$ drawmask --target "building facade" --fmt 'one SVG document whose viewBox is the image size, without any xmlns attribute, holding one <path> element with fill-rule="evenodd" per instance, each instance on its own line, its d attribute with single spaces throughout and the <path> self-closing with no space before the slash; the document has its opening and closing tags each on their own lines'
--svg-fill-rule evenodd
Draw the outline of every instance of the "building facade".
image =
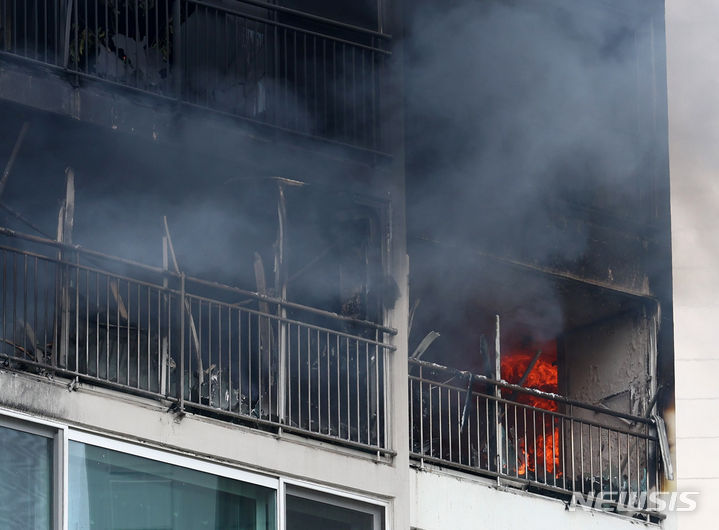
<svg viewBox="0 0 719 530">
<path fill-rule="evenodd" d="M 589 1 L 415 3 L 228 0 L 74 0 L 23 2 L 0 0 L 0 162 L 6 163 L 0 186 L 0 275 L 0 351 L 1 521 L 9 528 L 443 529 L 484 527 L 595 528 L 673 527 L 678 524 L 655 493 L 675 490 L 675 329 L 670 201 L 664 5 L 660 2 Z"/>
</svg>

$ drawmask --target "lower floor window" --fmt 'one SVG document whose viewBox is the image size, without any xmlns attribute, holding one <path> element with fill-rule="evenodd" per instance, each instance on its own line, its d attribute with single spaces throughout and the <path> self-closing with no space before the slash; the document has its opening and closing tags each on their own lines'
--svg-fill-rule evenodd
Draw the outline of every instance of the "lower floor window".
<svg viewBox="0 0 719 530">
<path fill-rule="evenodd" d="M 48 529 L 52 528 L 53 500 L 53 453 L 54 441 L 52 437 L 15 428 L 0 425 L 0 528 L 7 530 Z"/>
<path fill-rule="evenodd" d="M 385 530 L 385 505 L 363 496 L 345 494 L 301 481 L 263 475 L 144 446 L 106 438 L 40 419 L 36 420 L 9 411 L 10 417 L 0 413 L 0 530 L 197 530 L 201 529 L 230 530 Z"/>
<path fill-rule="evenodd" d="M 319 494 L 311 490 L 300 488 L 288 487 L 286 499 L 286 530 L 313 530 L 317 529 L 330 530 L 383 530 L 383 511 L 380 507 L 339 497 Z"/>
<path fill-rule="evenodd" d="M 71 442 L 69 446 L 69 527 L 73 529 L 180 530 L 211 529 L 270 530 L 275 529 L 275 490 L 268 488 L 165 463 L 77 442 Z"/>
</svg>

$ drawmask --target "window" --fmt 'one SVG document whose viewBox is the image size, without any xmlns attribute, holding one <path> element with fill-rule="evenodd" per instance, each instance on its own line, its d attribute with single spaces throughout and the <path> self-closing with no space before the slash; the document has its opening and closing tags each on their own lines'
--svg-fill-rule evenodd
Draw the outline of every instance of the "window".
<svg viewBox="0 0 719 530">
<path fill-rule="evenodd" d="M 0 527 L 6 530 L 47 529 L 53 528 L 54 489 L 54 441 L 52 432 L 20 422 L 0 419 L 0 494 Z"/>
<path fill-rule="evenodd" d="M 117 528 L 132 530 L 192 530 L 200 528 L 250 530 L 272 530 L 276 529 L 276 489 L 157 460 L 71 440 L 69 447 L 68 511 L 69 527 L 75 530 Z M 195 462 L 201 469 L 201 463 Z"/>
<path fill-rule="evenodd" d="M 385 530 L 385 503 L 300 482 L 262 475 L 149 447 L 99 436 L 9 411 L 0 411 L 0 530 L 103 530 L 112 529 L 135 530 L 193 530 L 201 528 L 223 530 L 378 530 Z"/>
<path fill-rule="evenodd" d="M 384 528 L 383 519 L 384 511 L 382 507 L 350 499 L 322 494 L 312 490 L 294 487 L 288 487 L 286 497 L 286 530 L 312 530 L 320 528 L 324 530 L 380 530 Z"/>
</svg>

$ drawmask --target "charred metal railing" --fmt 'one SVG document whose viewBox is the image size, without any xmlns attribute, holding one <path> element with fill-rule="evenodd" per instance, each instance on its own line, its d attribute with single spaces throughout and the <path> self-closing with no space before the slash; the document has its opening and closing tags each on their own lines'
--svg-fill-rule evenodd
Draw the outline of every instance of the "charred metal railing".
<svg viewBox="0 0 719 530">
<path fill-rule="evenodd" d="M 650 420 L 575 401 L 570 399 L 417 360 L 410 359 L 409 372 L 410 434 L 410 451 L 413 459 L 502 479 L 537 490 L 570 497 L 580 493 L 583 499 L 601 498 L 601 506 L 614 510 L 618 505 L 634 507 L 634 512 L 656 516 L 648 502 L 648 494 L 660 488 L 658 439 Z"/>
<path fill-rule="evenodd" d="M 137 394 L 171 401 L 176 411 L 188 410 L 281 431 L 293 432 L 381 453 L 389 453 L 386 383 L 390 346 L 384 339 L 395 330 L 259 294 L 74 247 L 0 228 L 0 356 L 10 368 L 68 377 Z"/>
<path fill-rule="evenodd" d="M 390 36 L 382 33 L 326 19 L 258 0 L 238 0 L 232 3 L 212 0 L 0 0 L 0 51 L 58 67 L 81 76 L 107 81 L 307 136 L 318 137 L 382 153 L 385 145 L 380 119 L 382 70 L 389 53 Z"/>
</svg>

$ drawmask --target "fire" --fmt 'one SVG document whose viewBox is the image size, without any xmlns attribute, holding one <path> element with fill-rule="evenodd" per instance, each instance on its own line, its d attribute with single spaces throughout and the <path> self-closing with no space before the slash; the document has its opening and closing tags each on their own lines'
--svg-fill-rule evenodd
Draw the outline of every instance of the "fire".
<svg viewBox="0 0 719 530">
<path fill-rule="evenodd" d="M 539 415 L 536 422 L 527 421 L 528 425 L 514 425 L 523 436 L 518 436 L 517 471 L 519 475 L 526 475 L 529 471 L 539 479 L 543 479 L 545 472 L 548 477 L 552 475 L 559 477 L 562 473 L 560 469 L 560 436 L 559 429 L 554 423 L 553 416 L 544 416 L 544 426 Z M 538 345 L 534 345 L 513 349 L 502 355 L 501 364 L 501 378 L 511 383 L 518 384 L 527 371 L 538 350 L 542 352 L 523 383 L 522 386 L 552 393 L 558 393 L 558 378 L 556 341 Z M 511 398 L 516 402 L 549 411 L 558 411 L 558 406 L 555 401 L 526 394 L 518 393 Z M 523 435 L 526 431 L 526 443 Z"/>
</svg>

